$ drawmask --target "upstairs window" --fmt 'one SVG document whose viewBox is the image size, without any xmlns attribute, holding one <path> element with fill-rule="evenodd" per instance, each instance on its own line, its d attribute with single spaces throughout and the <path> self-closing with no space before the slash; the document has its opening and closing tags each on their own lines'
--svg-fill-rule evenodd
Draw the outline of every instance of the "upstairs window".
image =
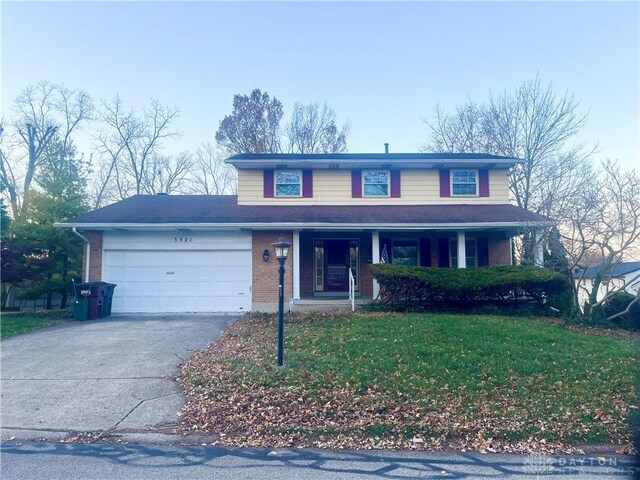
<svg viewBox="0 0 640 480">
<path fill-rule="evenodd" d="M 475 170 L 451 170 L 451 192 L 452 196 L 478 196 L 478 172 Z"/>
<path fill-rule="evenodd" d="M 275 197 L 298 197 L 302 196 L 302 171 L 283 171 L 275 171 Z"/>
<path fill-rule="evenodd" d="M 387 197 L 389 196 L 389 180 L 390 176 L 388 171 L 363 171 L 363 196 L 368 197 L 374 197 L 378 196 Z"/>
</svg>

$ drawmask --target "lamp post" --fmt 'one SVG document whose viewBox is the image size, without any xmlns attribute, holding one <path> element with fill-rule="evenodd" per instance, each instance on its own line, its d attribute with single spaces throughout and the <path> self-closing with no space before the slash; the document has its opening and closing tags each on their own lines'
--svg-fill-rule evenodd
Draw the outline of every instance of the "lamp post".
<svg viewBox="0 0 640 480">
<path fill-rule="evenodd" d="M 279 301 L 278 334 L 278 357 L 277 362 L 278 366 L 282 366 L 284 362 L 284 290 L 284 278 L 285 270 L 284 266 L 286 261 L 291 244 L 281 235 L 272 245 L 279 264 Z"/>
</svg>

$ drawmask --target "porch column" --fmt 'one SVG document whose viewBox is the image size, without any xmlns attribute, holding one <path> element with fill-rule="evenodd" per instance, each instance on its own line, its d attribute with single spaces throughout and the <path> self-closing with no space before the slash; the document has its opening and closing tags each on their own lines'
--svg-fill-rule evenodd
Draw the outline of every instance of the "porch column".
<svg viewBox="0 0 640 480">
<path fill-rule="evenodd" d="M 544 267 L 544 256 L 542 236 L 542 230 L 536 230 L 535 235 L 534 264 L 539 267 Z"/>
<path fill-rule="evenodd" d="M 294 299 L 300 299 L 300 232 L 294 229 L 293 234 L 293 295 Z"/>
<path fill-rule="evenodd" d="M 462 269 L 466 268 L 466 238 L 465 231 L 457 231 L 457 248 L 458 268 L 462 268 Z"/>
<path fill-rule="evenodd" d="M 372 264 L 378 264 L 380 260 L 379 231 L 372 231 Z M 379 290 L 380 290 L 378 282 L 373 278 L 373 298 L 375 299 L 379 294 Z"/>
</svg>

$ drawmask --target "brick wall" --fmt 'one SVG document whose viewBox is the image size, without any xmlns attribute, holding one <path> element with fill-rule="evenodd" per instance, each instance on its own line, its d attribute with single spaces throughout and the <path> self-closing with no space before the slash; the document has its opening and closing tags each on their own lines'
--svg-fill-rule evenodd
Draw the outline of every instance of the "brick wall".
<svg viewBox="0 0 640 480">
<path fill-rule="evenodd" d="M 488 243 L 489 257 L 489 266 L 504 265 L 511 265 L 511 260 L 510 239 L 489 239 Z"/>
<path fill-rule="evenodd" d="M 252 300 L 254 304 L 270 304 L 271 308 L 274 303 L 277 307 L 279 293 L 278 290 L 278 269 L 279 265 L 274 253 L 273 248 L 271 244 L 281 235 L 291 243 L 293 240 L 291 231 L 284 232 L 280 231 L 252 231 Z M 284 292 L 285 308 L 288 308 L 288 302 L 293 293 L 292 269 L 293 253 L 291 248 L 285 267 L 285 277 Z M 263 261 L 263 250 L 268 249 L 270 253 L 270 258 L 268 262 Z M 254 306 L 253 310 L 263 310 L 267 307 L 260 308 L 260 305 Z"/>
<path fill-rule="evenodd" d="M 90 243 L 90 256 L 89 277 L 89 281 L 102 281 L 102 275 L 103 233 L 100 231 L 86 231 L 81 234 L 88 239 Z M 84 282 L 84 277 L 86 270 L 86 242 L 83 246 L 82 279 Z"/>
</svg>

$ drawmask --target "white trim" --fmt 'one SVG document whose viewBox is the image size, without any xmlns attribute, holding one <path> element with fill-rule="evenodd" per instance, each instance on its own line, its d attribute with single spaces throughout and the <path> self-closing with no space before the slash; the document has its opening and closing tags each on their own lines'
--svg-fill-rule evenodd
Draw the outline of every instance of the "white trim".
<svg viewBox="0 0 640 480">
<path fill-rule="evenodd" d="M 479 169 L 475 169 L 471 168 L 464 169 L 460 168 L 461 169 L 450 169 L 449 172 L 450 194 L 451 197 L 459 198 L 463 198 L 465 197 L 470 198 L 479 197 Z M 453 183 L 454 172 L 475 172 L 476 182 L 475 181 L 476 190 L 475 194 L 454 194 Z"/>
<path fill-rule="evenodd" d="M 544 221 L 538 222 L 525 221 L 521 222 L 488 222 L 454 223 L 347 223 L 301 222 L 277 223 L 147 223 L 54 223 L 55 228 L 70 228 L 75 227 L 87 230 L 174 230 L 181 229 L 204 230 L 240 230 L 244 229 L 255 230 L 310 229 L 319 228 L 327 230 L 412 230 L 418 230 L 433 229 L 446 230 L 498 228 L 516 228 L 524 226 L 535 226 L 542 227 L 555 226 L 558 222 L 550 221 Z"/>
<path fill-rule="evenodd" d="M 466 269 L 466 240 L 465 231 L 457 231 L 457 256 L 458 254 L 457 263 L 459 269 Z"/>
<path fill-rule="evenodd" d="M 361 171 L 361 180 L 362 198 L 390 198 L 391 192 L 391 177 L 390 170 L 382 169 L 366 169 Z M 365 174 L 368 173 L 386 173 L 387 177 L 387 195 L 367 195 L 365 192 Z M 383 185 L 381 184 L 368 184 L 371 185 Z"/>
<path fill-rule="evenodd" d="M 540 230 L 536 230 L 534 235 L 535 241 L 534 260 L 534 264 L 539 267 L 544 267 L 544 253 L 542 237 L 542 233 Z"/>
<path fill-rule="evenodd" d="M 303 171 L 300 169 L 276 169 L 274 171 L 273 180 L 274 184 L 273 188 L 274 198 L 303 198 Z M 300 184 L 299 182 L 300 189 L 300 193 L 297 195 L 277 195 L 277 188 L 278 185 L 277 180 L 277 176 L 279 172 L 299 173 L 300 177 Z"/>
<path fill-rule="evenodd" d="M 299 300 L 300 298 L 300 232 L 297 230 L 293 232 L 293 274 L 293 295 L 294 299 Z"/>
<path fill-rule="evenodd" d="M 380 261 L 380 252 L 379 231 L 372 231 L 372 263 L 377 265 Z M 377 282 L 374 277 L 373 282 L 373 298 L 375 299 L 378 297 L 380 289 L 378 282 Z"/>
</svg>

